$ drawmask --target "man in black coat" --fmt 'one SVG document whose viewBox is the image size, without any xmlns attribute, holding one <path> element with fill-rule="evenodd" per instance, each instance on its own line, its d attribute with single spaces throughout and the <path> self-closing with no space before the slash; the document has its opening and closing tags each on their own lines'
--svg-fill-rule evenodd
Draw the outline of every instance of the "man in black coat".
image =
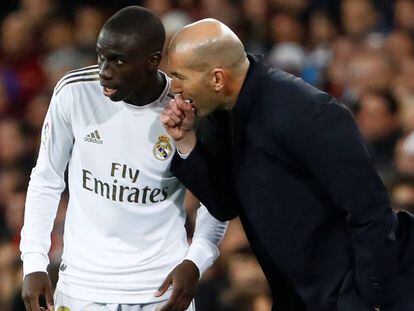
<svg viewBox="0 0 414 311">
<path fill-rule="evenodd" d="M 390 207 L 387 193 L 371 164 L 352 116 L 348 109 L 329 95 L 282 71 L 265 66 L 261 58 L 245 54 L 243 44 L 228 27 L 214 19 L 206 19 L 187 26 L 175 35 L 169 47 L 169 64 L 173 81 L 173 90 L 178 93 L 160 117 L 168 132 L 176 142 L 179 153 L 175 155 L 171 170 L 206 206 L 217 219 L 226 220 L 239 216 L 251 244 L 269 282 L 274 300 L 273 310 L 345 311 L 392 310 L 405 311 L 414 310 L 412 292 L 414 288 L 414 233 L 410 232 L 413 220 L 408 213 L 394 214 Z M 200 117 L 197 136 L 194 128 L 196 115 Z"/>
</svg>

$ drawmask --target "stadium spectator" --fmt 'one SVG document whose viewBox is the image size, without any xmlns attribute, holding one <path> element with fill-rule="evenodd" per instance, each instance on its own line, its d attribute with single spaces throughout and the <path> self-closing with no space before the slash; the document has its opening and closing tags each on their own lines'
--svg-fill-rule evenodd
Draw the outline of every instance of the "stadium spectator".
<svg viewBox="0 0 414 311">
<path fill-rule="evenodd" d="M 238 24 L 233 29 L 243 41 L 248 52 L 262 53 L 267 57 L 275 42 L 271 30 L 273 22 L 272 18 L 280 13 L 290 15 L 302 26 L 297 48 L 305 54 L 304 68 L 298 74 L 307 81 L 314 84 L 350 105 L 360 101 L 359 89 L 352 81 L 355 77 L 348 73 L 356 59 L 360 58 L 362 63 L 376 73 L 369 75 L 370 85 L 386 85 L 385 89 L 390 90 L 399 104 L 400 126 L 405 136 L 414 130 L 414 56 L 412 52 L 414 27 L 414 5 L 412 0 L 378 1 L 354 1 L 350 4 L 345 0 L 258 0 L 231 1 L 161 0 L 163 8 L 161 18 L 171 32 L 189 22 L 205 17 L 216 17 L 223 21 Z M 0 26 L 2 30 L 0 49 L 0 124 L 11 118 L 19 123 L 26 146 L 24 151 L 27 163 L 35 163 L 38 146 L 38 120 L 44 112 L 45 98 L 49 101 L 56 83 L 67 71 L 96 63 L 95 46 L 97 35 L 104 19 L 122 7 L 133 4 L 154 5 L 155 1 L 117 0 L 95 1 L 75 0 L 6 0 L 0 6 Z M 5 208 L 8 197 L 25 190 L 20 188 L 27 183 L 29 172 L 26 164 L 20 167 L 11 167 L 0 159 L 0 236 L 2 241 L 0 256 L 7 254 L 13 243 L 9 235 L 5 219 Z M 211 292 L 222 292 L 227 266 L 219 261 L 200 282 L 199 301 L 210 301 Z M 23 311 L 20 297 L 21 275 L 14 278 L 3 275 L 9 268 L 14 276 L 20 265 L 17 253 L 12 253 L 17 266 L 10 265 L 0 270 L 0 280 L 14 280 L 16 286 L 11 286 L 8 291 L 15 291 L 14 299 L 8 294 L 9 302 L 3 301 L 0 310 Z M 46 48 L 51 39 L 41 33 L 52 33 L 59 37 L 68 35 L 67 29 L 59 27 L 59 31 L 51 29 L 55 17 L 63 14 L 73 25 L 69 49 L 51 51 Z M 223 253 L 229 255 L 237 249 L 236 245 L 244 245 L 242 231 L 233 229 L 230 223 L 230 232 L 223 242 Z M 409 157 L 405 151 L 400 157 L 400 143 L 395 149 L 395 165 L 390 175 L 397 175 L 399 170 L 410 172 Z M 52 262 L 60 262 L 62 238 L 62 226 L 58 225 L 52 235 Z M 367 49 L 374 49 L 382 60 L 372 62 L 369 57 L 359 57 Z M 20 66 L 10 61 L 7 55 L 11 50 L 16 51 L 16 56 L 22 57 Z M 209 291 L 202 290 L 204 281 L 208 281 Z M 64 198 L 61 203 L 63 215 L 66 202 Z M 219 310 L 219 306 L 215 305 L 207 311 Z M 11 282 L 2 281 L 3 289 Z M 413 204 L 412 198 L 407 196 L 408 204 Z M 380 68 L 390 66 L 385 70 Z"/>
</svg>

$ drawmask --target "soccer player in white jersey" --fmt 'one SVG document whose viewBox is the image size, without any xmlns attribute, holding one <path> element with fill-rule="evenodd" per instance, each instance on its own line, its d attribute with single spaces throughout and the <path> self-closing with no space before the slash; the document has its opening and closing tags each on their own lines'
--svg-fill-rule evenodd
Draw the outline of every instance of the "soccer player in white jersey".
<svg viewBox="0 0 414 311">
<path fill-rule="evenodd" d="M 44 123 L 38 161 L 32 172 L 27 195 L 24 226 L 22 230 L 21 248 L 24 274 L 23 297 L 27 310 L 40 311 L 39 296 L 45 296 L 48 310 L 106 310 L 151 311 L 194 310 L 193 300 L 198 279 L 218 256 L 217 246 L 227 226 L 212 217 L 204 207 L 199 207 L 192 244 L 188 246 L 184 227 L 185 215 L 183 204 L 185 190 L 182 185 L 168 170 L 175 148 L 158 118 L 159 113 L 169 101 L 170 79 L 158 70 L 165 34 L 162 23 L 152 12 L 134 5 L 120 10 L 104 24 L 97 40 L 98 65 L 70 72 L 60 80 L 55 88 Z M 61 193 L 65 189 L 64 174 L 67 166 L 70 198 L 65 221 L 64 248 L 56 292 L 53 300 L 50 280 L 46 271 L 49 261 L 50 235 Z"/>
</svg>

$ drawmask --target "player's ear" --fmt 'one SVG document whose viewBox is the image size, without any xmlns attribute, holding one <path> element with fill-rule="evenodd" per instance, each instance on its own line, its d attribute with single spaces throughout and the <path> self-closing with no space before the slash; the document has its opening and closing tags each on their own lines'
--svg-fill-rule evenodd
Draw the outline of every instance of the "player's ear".
<svg viewBox="0 0 414 311">
<path fill-rule="evenodd" d="M 150 71 L 154 71 L 158 70 L 158 67 L 161 61 L 162 57 L 162 55 L 160 51 L 157 52 L 153 53 L 152 53 L 148 59 L 147 62 L 147 66 Z"/>
</svg>

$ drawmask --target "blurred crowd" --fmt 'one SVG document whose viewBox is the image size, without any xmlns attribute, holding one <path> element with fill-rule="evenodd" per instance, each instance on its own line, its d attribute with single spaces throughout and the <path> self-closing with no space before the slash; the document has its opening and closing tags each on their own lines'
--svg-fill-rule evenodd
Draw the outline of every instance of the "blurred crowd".
<svg viewBox="0 0 414 311">
<path fill-rule="evenodd" d="M 168 40 L 181 27 L 199 18 L 212 17 L 222 21 L 232 28 L 243 41 L 248 52 L 264 54 L 268 63 L 298 76 L 338 98 L 352 110 L 374 164 L 389 191 L 392 207 L 396 210 L 414 210 L 414 0 L 186 0 L 108 1 L 8 0 L 0 3 L 0 310 L 24 310 L 20 297 L 22 274 L 18 248 L 23 218 L 26 189 L 31 170 L 36 160 L 42 124 L 55 83 L 69 70 L 96 63 L 95 44 L 98 32 L 106 18 L 122 7 L 135 4 L 145 6 L 158 14 L 166 27 Z M 259 311 L 270 310 L 271 300 L 266 282 L 237 219 L 233 220 L 221 246 L 222 258 L 202 277 L 196 302 L 198 311 Z M 68 194 L 62 196 L 52 236 L 50 275 L 56 280 L 57 268 L 62 250 L 62 237 Z M 194 213 L 194 197 L 187 200 L 190 215 Z M 164 61 L 161 68 L 166 71 L 168 64 Z"/>
</svg>

